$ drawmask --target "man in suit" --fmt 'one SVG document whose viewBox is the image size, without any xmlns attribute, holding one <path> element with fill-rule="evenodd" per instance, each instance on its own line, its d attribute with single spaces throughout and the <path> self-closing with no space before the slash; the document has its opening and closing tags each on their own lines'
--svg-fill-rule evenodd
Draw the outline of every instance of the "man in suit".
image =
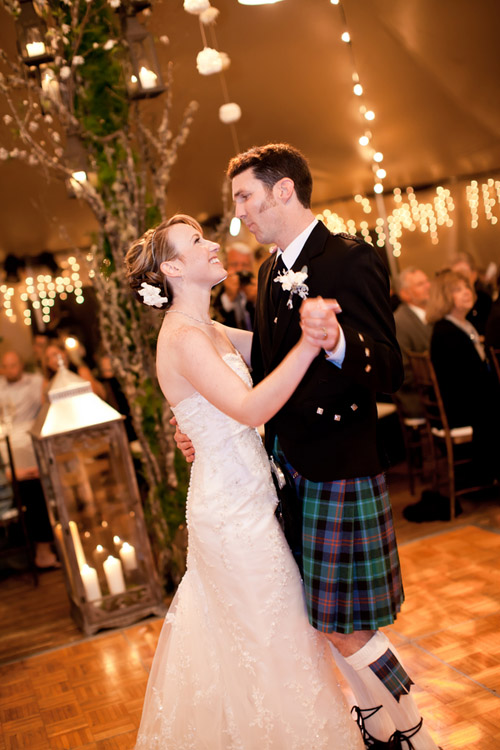
<svg viewBox="0 0 500 750">
<path fill-rule="evenodd" d="M 248 299 L 243 282 L 248 276 L 253 274 L 253 256 L 250 247 L 242 242 L 234 242 L 228 246 L 226 253 L 226 268 L 228 276 L 216 290 L 212 302 L 212 306 L 216 319 L 228 326 L 252 331 L 254 307 L 253 303 Z"/>
<path fill-rule="evenodd" d="M 302 295 L 336 300 L 338 305 L 326 304 L 321 311 L 313 299 L 303 305 L 304 323 L 320 327 L 325 352 L 315 360 L 291 399 L 266 427 L 266 443 L 292 476 L 303 507 L 303 558 L 306 598 L 311 624 L 329 637 L 339 667 L 348 679 L 359 703 L 358 719 L 367 748 L 399 748 L 410 736 L 415 750 L 437 748 L 423 724 L 410 692 L 411 682 L 390 642 L 378 629 L 393 622 L 404 598 L 390 505 L 377 444 L 376 392 L 394 392 L 401 383 L 403 370 L 389 298 L 389 281 L 385 266 L 373 247 L 349 235 L 334 235 L 315 219 L 310 207 L 312 180 L 307 162 L 298 150 L 286 144 L 267 144 L 232 158 L 227 173 L 232 182 L 235 213 L 262 244 L 275 243 L 279 248 L 260 268 L 252 354 L 253 377 L 257 382 L 279 364 L 299 338 L 301 297 L 297 283 L 302 282 Z M 294 279 L 289 272 L 307 274 Z"/>
<path fill-rule="evenodd" d="M 408 351 L 421 352 L 429 350 L 432 328 L 426 321 L 425 312 L 429 296 L 430 282 L 426 274 L 420 269 L 413 267 L 408 267 L 401 272 L 398 282 L 399 294 L 401 302 L 394 314 L 396 329 L 396 336 L 402 352 L 404 371 L 404 382 L 397 394 L 405 416 L 413 418 L 421 417 L 423 413 L 418 394 L 414 385 L 413 376 L 406 352 Z"/>
</svg>

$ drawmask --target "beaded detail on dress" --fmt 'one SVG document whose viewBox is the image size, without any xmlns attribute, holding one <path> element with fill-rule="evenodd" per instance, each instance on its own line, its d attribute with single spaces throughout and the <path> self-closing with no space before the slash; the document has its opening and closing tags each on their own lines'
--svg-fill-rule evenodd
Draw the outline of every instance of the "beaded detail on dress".
<svg viewBox="0 0 500 750">
<path fill-rule="evenodd" d="M 142 750 L 359 750 L 363 747 L 358 728 L 351 719 L 335 679 L 330 652 L 325 639 L 308 624 L 300 575 L 274 514 L 277 502 L 266 453 L 258 432 L 231 419 L 196 392 L 176 405 L 174 412 L 181 429 L 189 435 L 196 449 L 187 501 L 189 544 L 186 571 L 165 620 L 151 671 L 136 748 Z M 239 354 L 227 354 L 223 360 L 251 387 L 250 374 Z"/>
</svg>

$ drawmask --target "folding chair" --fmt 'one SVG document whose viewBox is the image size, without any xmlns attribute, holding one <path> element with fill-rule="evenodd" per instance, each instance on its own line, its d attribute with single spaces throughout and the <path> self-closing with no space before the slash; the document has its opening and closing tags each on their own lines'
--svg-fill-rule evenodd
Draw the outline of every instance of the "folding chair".
<svg viewBox="0 0 500 750">
<path fill-rule="evenodd" d="M 472 444 L 473 430 L 472 426 L 464 426 L 450 429 L 435 371 L 431 361 L 429 352 L 407 352 L 413 372 L 416 386 L 419 392 L 424 411 L 434 470 L 433 475 L 433 489 L 438 490 L 439 485 L 447 483 L 450 503 L 450 521 L 455 518 L 455 499 L 461 495 L 490 487 L 491 485 L 478 485 L 463 487 L 457 490 L 455 471 L 458 466 L 462 466 L 473 463 L 470 456 L 457 458 L 455 454 L 456 446 L 464 444 Z M 441 475 L 440 458 L 444 459 L 446 467 L 446 475 L 443 481 Z"/>
</svg>

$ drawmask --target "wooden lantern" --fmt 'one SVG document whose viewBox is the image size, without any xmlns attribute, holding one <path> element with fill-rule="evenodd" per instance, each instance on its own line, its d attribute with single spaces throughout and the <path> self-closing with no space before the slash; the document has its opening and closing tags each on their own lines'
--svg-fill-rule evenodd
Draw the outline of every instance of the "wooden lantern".
<svg viewBox="0 0 500 750">
<path fill-rule="evenodd" d="M 66 369 L 61 365 L 48 392 L 48 402 L 42 409 L 31 432 L 47 505 L 59 554 L 63 567 L 72 615 L 84 632 L 89 635 L 102 628 L 128 625 L 151 614 L 163 614 L 165 610 L 162 592 L 155 568 L 147 535 L 137 483 L 122 417 L 116 410 L 93 393 L 89 383 Z"/>
</svg>

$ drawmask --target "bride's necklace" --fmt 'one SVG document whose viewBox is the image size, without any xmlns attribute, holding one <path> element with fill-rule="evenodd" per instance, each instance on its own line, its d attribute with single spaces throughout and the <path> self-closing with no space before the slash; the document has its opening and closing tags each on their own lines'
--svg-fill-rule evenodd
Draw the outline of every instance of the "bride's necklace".
<svg viewBox="0 0 500 750">
<path fill-rule="evenodd" d="M 205 321 L 195 317 L 183 311 L 179 310 L 168 310 L 167 309 L 166 314 L 170 313 L 174 313 L 181 314 L 197 322 L 205 325 L 209 325 L 213 326 L 215 324 L 214 321 L 210 320 L 211 321 Z"/>
</svg>

